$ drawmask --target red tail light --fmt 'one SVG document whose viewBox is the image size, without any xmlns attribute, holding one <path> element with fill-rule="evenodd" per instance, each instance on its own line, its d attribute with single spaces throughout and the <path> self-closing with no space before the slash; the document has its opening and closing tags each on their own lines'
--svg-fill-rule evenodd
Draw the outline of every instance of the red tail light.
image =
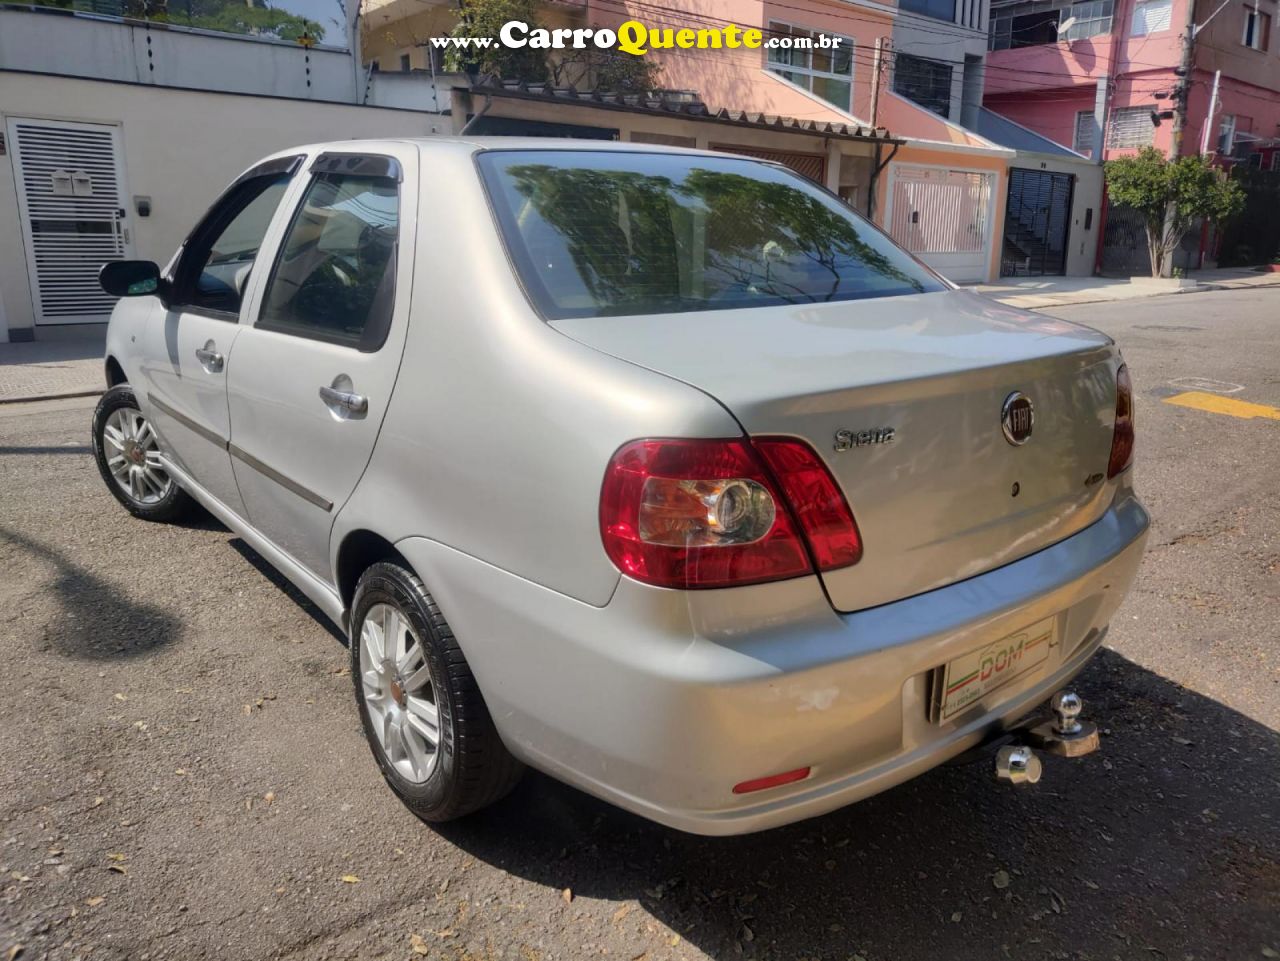
<svg viewBox="0 0 1280 961">
<path fill-rule="evenodd" d="M 849 507 L 818 457 L 803 441 L 781 438 L 752 441 L 737 439 L 653 439 L 630 442 L 616 452 L 607 469 L 601 494 L 600 521 L 605 552 L 621 571 L 647 584 L 686 589 L 723 587 L 784 579 L 813 573 L 810 551 L 823 570 L 855 563 L 862 550 Z"/>
<path fill-rule="evenodd" d="M 1116 411 L 1113 440 L 1107 474 L 1108 479 L 1113 478 L 1130 467 L 1133 460 L 1135 440 L 1132 387 L 1127 365 L 1121 365 L 1117 372 L 1117 394 Z"/>
</svg>

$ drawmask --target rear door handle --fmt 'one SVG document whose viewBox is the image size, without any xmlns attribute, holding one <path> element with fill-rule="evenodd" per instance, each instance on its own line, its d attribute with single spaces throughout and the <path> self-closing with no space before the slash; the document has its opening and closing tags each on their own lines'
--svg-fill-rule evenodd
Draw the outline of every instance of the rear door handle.
<svg viewBox="0 0 1280 961">
<path fill-rule="evenodd" d="M 335 407 L 349 414 L 365 414 L 368 409 L 368 399 L 362 395 L 328 386 L 321 386 L 319 390 L 319 395 L 324 402 L 331 407 Z"/>
<path fill-rule="evenodd" d="M 217 351 L 215 343 L 210 339 L 203 347 L 196 349 L 195 356 L 204 370 L 209 373 L 221 373 L 224 367 L 224 356 Z"/>
</svg>

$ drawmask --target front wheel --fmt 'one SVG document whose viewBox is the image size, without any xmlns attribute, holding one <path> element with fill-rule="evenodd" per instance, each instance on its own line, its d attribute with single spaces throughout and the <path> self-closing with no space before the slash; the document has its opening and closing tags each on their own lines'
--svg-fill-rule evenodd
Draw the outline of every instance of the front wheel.
<svg viewBox="0 0 1280 961">
<path fill-rule="evenodd" d="M 524 767 L 503 746 L 468 664 L 440 610 L 416 575 L 396 563 L 377 563 L 364 573 L 359 581 L 352 606 L 350 656 L 356 698 L 365 735 L 388 785 L 415 814 L 427 821 L 448 821 L 468 814 L 504 797 L 517 784 Z"/>
<path fill-rule="evenodd" d="M 104 393 L 95 409 L 92 426 L 93 453 L 100 473 L 112 494 L 134 515 L 144 519 L 163 522 L 178 520 L 189 513 L 194 503 L 190 496 L 176 484 L 161 463 L 157 435 L 139 407 L 133 389 L 127 384 L 118 384 Z"/>
</svg>

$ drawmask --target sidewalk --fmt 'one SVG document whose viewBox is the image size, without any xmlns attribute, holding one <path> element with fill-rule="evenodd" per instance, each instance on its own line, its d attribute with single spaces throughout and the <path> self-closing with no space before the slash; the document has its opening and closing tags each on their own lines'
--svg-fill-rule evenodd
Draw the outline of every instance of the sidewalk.
<svg viewBox="0 0 1280 961">
<path fill-rule="evenodd" d="M 14 343 L 0 343 L 0 404 L 58 397 L 86 396 L 102 392 L 105 387 L 103 368 L 104 343 L 101 337 L 79 340 Z"/>
<path fill-rule="evenodd" d="M 1010 306 L 1030 309 L 1133 299 L 1164 295 L 1239 288 L 1280 285 L 1280 273 L 1263 273 L 1251 268 L 1226 268 L 1191 272 L 1187 278 L 1196 284 L 1175 290 L 1155 283 L 1132 282 L 1129 278 L 1083 277 L 1006 278 L 995 284 L 978 285 L 972 288 Z"/>
</svg>

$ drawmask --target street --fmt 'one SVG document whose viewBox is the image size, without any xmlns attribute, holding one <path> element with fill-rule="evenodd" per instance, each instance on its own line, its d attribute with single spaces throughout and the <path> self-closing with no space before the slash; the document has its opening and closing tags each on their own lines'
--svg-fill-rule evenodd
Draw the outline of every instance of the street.
<svg viewBox="0 0 1280 961">
<path fill-rule="evenodd" d="M 1167 403 L 1187 391 L 1280 408 L 1280 288 L 1202 293 L 1052 309 L 1052 315 L 1101 328 L 1121 344 L 1137 393 L 1137 484 L 1154 524 L 1140 579 L 1078 687 L 1104 732 L 1102 752 L 1073 762 L 1049 757 L 1041 784 L 1018 790 L 995 783 L 987 763 L 941 768 L 901 787 L 828 816 L 759 835 L 711 840 L 663 829 L 532 772 L 511 797 L 475 817 L 439 827 L 418 822 L 384 785 L 360 731 L 343 642 L 317 611 L 238 538 L 209 518 L 181 527 L 133 520 L 106 491 L 89 453 L 90 397 L 0 406 L 0 540 L 3 672 L 0 681 L 0 958 L 420 958 L 460 961 L 608 958 L 914 961 L 1063 958 L 1231 961 L 1280 957 L 1280 419 Z"/>
</svg>

